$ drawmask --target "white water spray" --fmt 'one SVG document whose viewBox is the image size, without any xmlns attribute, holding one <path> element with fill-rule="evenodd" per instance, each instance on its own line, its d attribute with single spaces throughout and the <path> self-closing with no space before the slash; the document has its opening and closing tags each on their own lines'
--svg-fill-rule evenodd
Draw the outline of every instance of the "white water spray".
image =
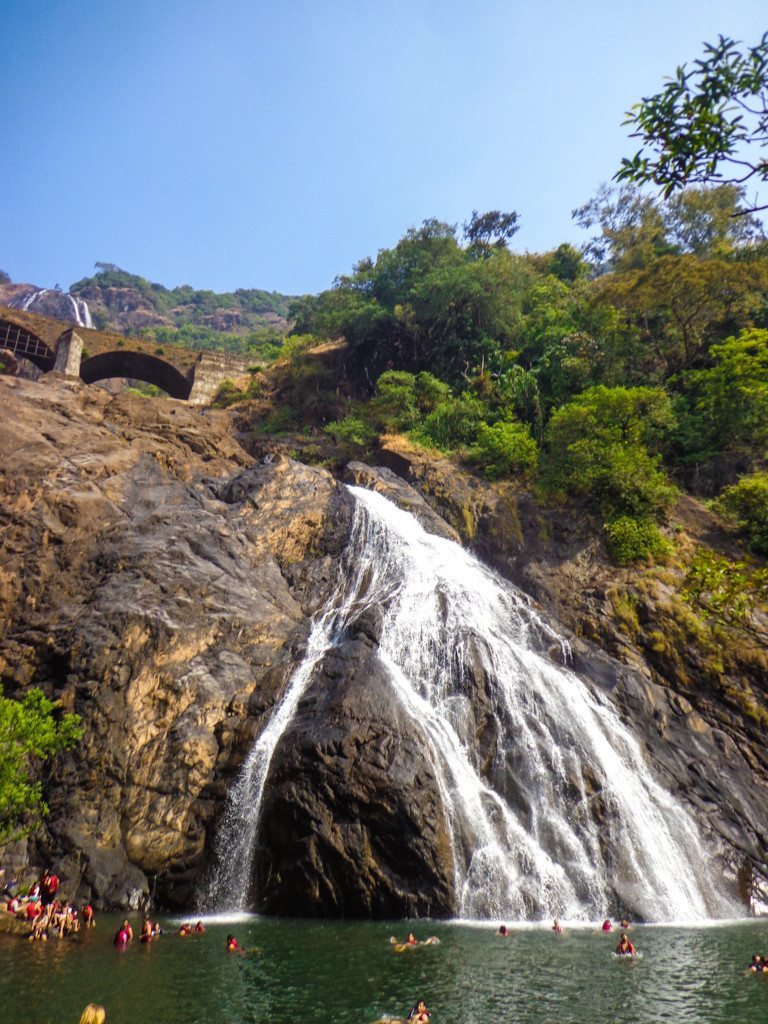
<svg viewBox="0 0 768 1024">
<path fill-rule="evenodd" d="M 89 329 L 93 327 L 92 319 L 89 307 L 86 301 L 71 294 L 48 289 L 37 289 L 23 295 L 10 303 L 24 311 L 32 311 L 35 305 L 41 307 L 40 311 L 45 315 L 66 318 L 78 326 Z"/>
<path fill-rule="evenodd" d="M 693 819 L 653 778 L 636 741 L 607 699 L 593 693 L 576 675 L 536 652 L 548 646 L 568 655 L 563 642 L 536 614 L 523 594 L 452 542 L 427 534 L 414 518 L 375 492 L 350 487 L 356 501 L 354 523 L 337 594 L 314 625 L 303 660 L 249 756 L 229 797 L 217 843 L 216 869 L 203 902 L 209 907 L 243 909 L 248 906 L 263 795 L 273 754 L 313 676 L 315 666 L 365 607 L 375 606 L 384 612 L 380 650 L 401 706 L 421 728 L 451 833 L 458 917 L 503 919 L 597 919 L 612 909 L 653 920 L 694 920 L 735 915 Z M 478 750 L 479 704 L 496 725 L 490 753 Z"/>
</svg>

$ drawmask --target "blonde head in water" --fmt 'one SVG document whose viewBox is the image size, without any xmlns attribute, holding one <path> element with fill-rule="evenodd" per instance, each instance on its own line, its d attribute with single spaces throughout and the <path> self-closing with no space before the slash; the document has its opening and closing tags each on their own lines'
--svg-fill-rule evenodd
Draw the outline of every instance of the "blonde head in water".
<svg viewBox="0 0 768 1024">
<path fill-rule="evenodd" d="M 106 1013 L 104 1007 L 94 1004 L 89 1004 L 84 1010 L 81 1016 L 79 1024 L 104 1024 Z"/>
</svg>

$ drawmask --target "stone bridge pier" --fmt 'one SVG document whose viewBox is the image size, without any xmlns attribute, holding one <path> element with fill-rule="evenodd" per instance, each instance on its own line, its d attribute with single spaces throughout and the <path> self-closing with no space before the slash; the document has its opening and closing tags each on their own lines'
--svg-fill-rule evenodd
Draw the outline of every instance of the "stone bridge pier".
<svg viewBox="0 0 768 1024">
<path fill-rule="evenodd" d="M 56 342 L 53 371 L 91 383 L 110 377 L 131 377 L 155 384 L 172 396 L 200 405 L 210 404 L 224 380 L 239 377 L 246 373 L 250 364 L 247 359 L 227 353 L 214 350 L 201 350 L 185 373 L 171 362 L 157 357 L 124 349 L 114 353 L 103 353 L 83 359 L 84 340 L 76 330 L 68 330 Z"/>
</svg>

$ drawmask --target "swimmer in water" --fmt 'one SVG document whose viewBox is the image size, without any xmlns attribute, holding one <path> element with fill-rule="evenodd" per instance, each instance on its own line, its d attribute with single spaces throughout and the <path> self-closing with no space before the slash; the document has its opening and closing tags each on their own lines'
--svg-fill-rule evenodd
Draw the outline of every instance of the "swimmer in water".
<svg viewBox="0 0 768 1024">
<path fill-rule="evenodd" d="M 416 1003 L 409 1011 L 406 1019 L 417 1024 L 428 1024 L 430 1015 L 426 1008 L 424 1000 L 420 999 Z"/>
<path fill-rule="evenodd" d="M 559 934 L 563 933 L 563 929 L 558 919 L 553 919 L 552 931 Z"/>
<path fill-rule="evenodd" d="M 631 926 L 629 919 L 623 917 L 620 922 L 620 927 L 625 930 L 628 930 Z"/>
<path fill-rule="evenodd" d="M 144 918 L 139 939 L 140 943 L 145 944 L 152 941 L 153 933 L 153 928 L 151 920 Z"/>
<path fill-rule="evenodd" d="M 627 937 L 626 933 L 621 933 L 620 941 L 615 950 L 616 954 L 620 956 L 632 956 L 636 955 L 636 949 Z"/>
<path fill-rule="evenodd" d="M 508 937 L 508 929 L 506 925 L 502 924 L 499 928 L 495 934 L 499 937 Z"/>
<path fill-rule="evenodd" d="M 199 920 L 196 924 L 194 928 L 194 934 L 204 934 L 206 929 L 201 920 Z"/>
<path fill-rule="evenodd" d="M 189 924 L 182 924 L 177 932 L 180 937 L 188 937 L 191 933 L 191 928 Z"/>
<path fill-rule="evenodd" d="M 104 1024 L 106 1017 L 105 1009 L 101 1006 L 96 1004 L 89 1004 L 84 1010 L 81 1016 L 79 1024 Z"/>
<path fill-rule="evenodd" d="M 229 934 L 227 937 L 226 943 L 228 952 L 242 952 L 238 942 L 233 935 Z"/>
<path fill-rule="evenodd" d="M 613 931 L 612 926 L 610 919 L 605 919 L 602 925 L 602 932 L 609 932 Z"/>
</svg>

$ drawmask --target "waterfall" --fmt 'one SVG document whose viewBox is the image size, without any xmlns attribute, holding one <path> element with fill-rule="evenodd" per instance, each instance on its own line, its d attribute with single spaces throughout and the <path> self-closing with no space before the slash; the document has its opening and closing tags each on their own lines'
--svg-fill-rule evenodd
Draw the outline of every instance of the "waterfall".
<svg viewBox="0 0 768 1024">
<path fill-rule="evenodd" d="M 93 327 L 91 312 L 86 301 L 67 292 L 63 293 L 55 290 L 45 289 L 35 289 L 16 298 L 12 299 L 10 305 L 25 311 L 33 311 L 32 306 L 38 306 L 41 313 L 47 315 L 67 320 L 81 327 L 89 329 Z"/>
<path fill-rule="evenodd" d="M 203 901 L 208 908 L 246 909 L 257 842 L 261 804 L 273 754 L 323 654 L 343 636 L 345 625 L 371 604 L 384 612 L 380 651 L 401 706 L 421 728 L 451 833 L 458 917 L 504 919 L 598 919 L 611 909 L 651 920 L 690 920 L 736 915 L 737 911 L 721 890 L 722 880 L 691 815 L 653 778 L 638 743 L 606 697 L 595 692 L 566 667 L 567 648 L 520 591 L 453 542 L 426 533 L 415 519 L 377 493 L 354 487 L 355 515 L 337 592 L 313 626 L 305 654 L 272 717 L 255 744 L 227 801 L 216 849 L 215 870 Z M 497 723 L 498 735 L 490 761 L 477 750 L 476 691 L 480 687 Z M 555 662 L 543 652 L 560 652 Z"/>
</svg>

